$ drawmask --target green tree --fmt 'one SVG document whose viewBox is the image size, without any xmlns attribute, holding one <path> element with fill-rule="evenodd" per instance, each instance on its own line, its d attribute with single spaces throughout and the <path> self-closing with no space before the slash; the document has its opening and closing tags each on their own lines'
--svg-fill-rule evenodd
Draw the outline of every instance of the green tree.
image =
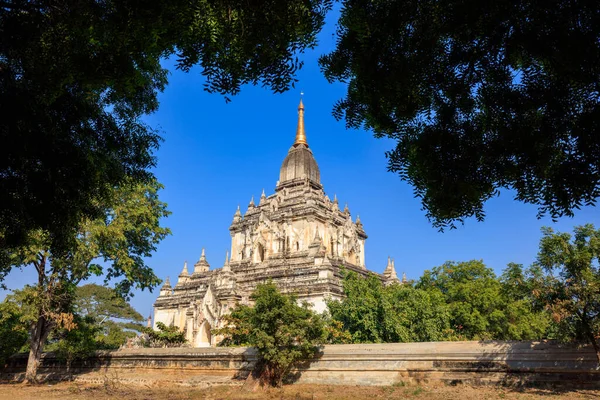
<svg viewBox="0 0 600 400">
<path fill-rule="evenodd" d="M 158 331 L 148 327 L 143 328 L 142 331 L 147 335 L 148 339 L 147 345 L 151 347 L 178 347 L 186 343 L 185 333 L 176 326 L 167 326 L 161 322 L 157 322 Z"/>
<path fill-rule="evenodd" d="M 3 368 L 8 357 L 18 352 L 26 345 L 28 338 L 28 332 L 27 327 L 23 320 L 22 310 L 15 304 L 5 299 L 0 305 L 0 343 L 3 343 L 0 347 L 0 369 Z"/>
<path fill-rule="evenodd" d="M 139 313 L 118 293 L 113 289 L 108 287 L 95 284 L 88 284 L 77 287 L 75 293 L 74 308 L 75 312 L 82 317 L 87 318 L 91 323 L 99 328 L 98 337 L 95 339 L 100 343 L 100 347 L 114 349 L 118 348 L 126 342 L 128 338 L 136 336 L 136 332 L 142 332 L 144 317 Z"/>
<path fill-rule="evenodd" d="M 319 59 L 327 80 L 347 82 L 347 95 L 335 105 L 334 116 L 345 119 L 347 126 L 372 129 L 376 137 L 389 137 L 397 142 L 396 147 L 387 153 L 389 169 L 412 185 L 430 220 L 439 228 L 451 227 L 469 217 L 484 218 L 484 203 L 503 189 L 513 189 L 516 200 L 538 206 L 539 216 L 547 213 L 554 218 L 570 215 L 583 204 L 594 204 L 600 195 L 600 137 L 599 132 L 600 98 L 598 94 L 600 47 L 600 15 L 595 2 L 562 0 L 548 1 L 525 0 L 488 2 L 449 0 L 417 0 L 397 1 L 343 0 L 338 24 L 335 50 Z"/>
<path fill-rule="evenodd" d="M 410 285 L 401 285 L 397 284 L 384 286 L 378 276 L 371 274 L 365 279 L 352 272 L 348 272 L 344 279 L 344 292 L 346 297 L 340 301 L 331 301 L 327 303 L 332 320 L 341 322 L 343 329 L 349 332 L 354 343 L 414 342 L 444 340 L 450 332 L 449 315 L 443 296 L 438 292 L 428 291 L 417 289 Z"/>
<path fill-rule="evenodd" d="M 50 331 L 55 328 L 70 330 L 76 326 L 73 316 L 73 306 L 76 285 L 93 275 L 104 276 L 106 282 L 121 278 L 116 284 L 117 292 L 125 296 L 129 294 L 132 288 L 151 289 L 160 282 L 143 258 L 149 257 L 159 242 L 171 231 L 160 226 L 160 220 L 168 215 L 165 204 L 158 200 L 158 190 L 162 187 L 156 180 L 148 184 L 135 184 L 123 185 L 112 192 L 111 201 L 104 205 L 105 213 L 103 218 L 81 221 L 78 232 L 68 253 L 53 254 L 50 249 L 52 241 L 49 233 L 41 231 L 29 232 L 27 246 L 18 247 L 10 256 L 11 263 L 5 269 L 33 267 L 37 270 L 38 283 L 26 301 L 35 311 L 35 322 L 31 328 L 30 339 L 30 351 L 25 380 L 35 381 L 42 349 Z"/>
<path fill-rule="evenodd" d="M 592 224 L 574 227 L 574 234 L 554 232 L 551 228 L 545 227 L 541 229 L 543 234 L 537 259 L 537 263 L 544 269 L 547 274 L 541 278 L 539 288 L 536 292 L 538 298 L 548 309 L 551 313 L 553 321 L 557 324 L 559 338 L 565 340 L 586 341 L 592 344 L 596 352 L 600 365 L 600 347 L 598 340 L 600 333 L 600 230 L 596 230 Z"/>
<path fill-rule="evenodd" d="M 418 288 L 441 293 L 449 307 L 451 318 L 451 325 L 459 337 L 469 340 L 490 339 L 495 337 L 505 317 L 502 310 L 501 286 L 492 269 L 486 267 L 480 259 L 466 262 L 447 262 L 441 266 L 425 271 L 417 285 Z"/>
<path fill-rule="evenodd" d="M 314 357 L 319 347 L 325 340 L 327 334 L 323 318 L 310 309 L 309 303 L 305 303 L 300 306 L 294 296 L 281 294 L 273 282 L 258 285 L 251 297 L 254 306 L 239 305 L 232 310 L 231 314 L 225 317 L 226 327 L 215 330 L 215 334 L 226 336 L 222 344 L 231 345 L 250 345 L 257 349 L 260 359 L 258 368 L 261 383 L 268 383 L 272 385 L 281 386 L 283 380 L 298 362 Z"/>
<path fill-rule="evenodd" d="M 507 340 L 540 340 L 548 337 L 551 324 L 550 316 L 537 300 L 535 295 L 540 271 L 535 265 L 524 271 L 521 264 L 509 263 L 500 278 L 504 320 L 500 323 L 500 328 L 494 339 Z"/>
<path fill-rule="evenodd" d="M 480 259 L 467 262 L 449 262 L 425 272 L 416 287 L 441 293 L 449 307 L 452 327 L 456 333 L 455 338 L 466 340 L 494 339 L 499 340 L 532 340 L 546 337 L 550 323 L 548 315 L 536 303 L 534 294 L 536 269 L 524 271 L 521 265 L 510 263 L 498 280 L 492 269 L 488 268 Z"/>
<path fill-rule="evenodd" d="M 69 329 L 56 329 L 50 335 L 48 344 L 44 348 L 45 351 L 50 351 L 55 353 L 59 360 L 65 362 L 67 370 L 69 374 L 73 360 L 82 359 L 92 356 L 98 350 L 105 349 L 104 343 L 98 340 L 102 335 L 102 328 L 93 317 L 86 316 L 84 317 L 74 313 L 73 318 L 74 327 Z"/>
<path fill-rule="evenodd" d="M 298 57 L 304 50 L 316 45 L 316 36 L 332 3 L 328 0 L 286 1 L 263 0 L 255 2 L 193 0 L 151 1 L 139 2 L 76 0 L 66 2 L 51 0 L 0 1 L 0 109 L 4 111 L 0 131 L 0 205 L 0 248 L 20 246 L 27 242 L 32 231 L 45 231 L 53 253 L 68 251 L 82 219 L 97 219 L 104 215 L 103 205 L 111 196 L 112 188 L 123 185 L 128 179 L 148 181 L 160 136 L 140 118 L 158 108 L 157 94 L 166 86 L 168 71 L 160 65 L 165 57 L 174 56 L 176 67 L 188 71 L 197 66 L 206 80 L 205 90 L 229 95 L 236 95 L 243 84 L 260 84 L 280 93 L 293 85 L 295 73 L 302 64 Z"/>
</svg>

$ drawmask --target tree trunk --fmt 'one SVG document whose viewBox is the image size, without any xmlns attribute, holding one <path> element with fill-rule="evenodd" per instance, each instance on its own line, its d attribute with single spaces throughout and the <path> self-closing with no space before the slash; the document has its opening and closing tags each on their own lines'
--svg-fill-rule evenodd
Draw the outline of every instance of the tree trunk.
<svg viewBox="0 0 600 400">
<path fill-rule="evenodd" d="M 595 369 L 600 369 L 600 347 L 597 340 L 596 339 L 593 334 L 594 333 L 589 333 L 588 336 L 590 341 L 593 346 L 596 353 L 597 361 L 597 368 Z"/>
<path fill-rule="evenodd" d="M 596 353 L 597 361 L 597 368 L 595 369 L 600 369 L 600 347 L 592 329 L 592 327 L 584 313 L 583 315 L 579 315 L 582 322 L 584 326 L 585 334 L 592 345 Z"/>
<path fill-rule="evenodd" d="M 39 316 L 36 324 L 32 330 L 31 334 L 30 349 L 25 378 L 25 383 L 37 383 L 37 371 L 40 363 L 42 351 L 45 342 L 49 333 L 49 324 L 44 316 Z"/>
</svg>

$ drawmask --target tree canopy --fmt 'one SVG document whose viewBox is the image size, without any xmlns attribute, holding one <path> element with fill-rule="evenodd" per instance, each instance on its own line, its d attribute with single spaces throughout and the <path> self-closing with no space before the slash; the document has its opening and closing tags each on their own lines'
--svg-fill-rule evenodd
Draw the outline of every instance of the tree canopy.
<svg viewBox="0 0 600 400">
<path fill-rule="evenodd" d="M 545 1 L 528 0 L 487 2 L 450 0 L 442 1 L 424 0 L 393 1 L 343 0 L 338 25 L 335 50 L 320 59 L 322 70 L 329 81 L 342 81 L 348 84 L 347 95 L 335 105 L 334 116 L 345 119 L 348 126 L 372 129 L 377 137 L 387 136 L 397 142 L 396 147 L 387 153 L 389 169 L 411 184 L 430 220 L 439 228 L 450 227 L 468 217 L 484 218 L 484 203 L 502 189 L 513 189 L 517 200 L 538 206 L 539 215 L 548 214 L 554 218 L 571 215 L 582 205 L 594 204 L 600 193 L 600 17 L 596 1 Z"/>
<path fill-rule="evenodd" d="M 386 343 L 431 341 L 446 340 L 450 332 L 450 316 L 444 297 L 438 292 L 429 292 L 412 287 L 414 286 L 396 284 L 384 287 L 380 278 L 372 273 L 366 278 L 360 277 L 355 273 L 349 271 L 344 279 L 344 292 L 346 297 L 340 301 L 329 301 L 327 305 L 332 319 L 340 322 L 344 330 L 350 333 L 352 343 Z"/>
<path fill-rule="evenodd" d="M 600 364 L 600 345 L 597 341 L 600 337 L 600 230 L 596 230 L 592 224 L 575 227 L 574 234 L 555 232 L 550 228 L 544 228 L 537 259 L 539 266 L 545 270 L 546 274 L 539 277 L 536 290 L 537 298 L 549 311 L 557 327 L 557 337 L 564 340 L 585 341 L 593 345 Z"/>
<path fill-rule="evenodd" d="M 160 141 L 158 133 L 140 119 L 143 115 L 154 112 L 158 106 L 157 95 L 166 85 L 168 72 L 159 64 L 166 56 L 177 56 L 177 67 L 187 71 L 197 66 L 206 79 L 206 90 L 223 94 L 237 94 L 244 83 L 261 84 L 279 93 L 293 84 L 295 71 L 303 64 L 297 57 L 306 49 L 313 46 L 331 2 L 315 0 L 282 2 L 270 0 L 252 2 L 192 0 L 152 1 L 137 2 L 78 0 L 66 2 L 39 0 L 18 0 L 0 3 L 0 107 L 3 111 L 0 138 L 0 248 L 19 246 L 26 242 L 31 232 L 41 229 L 45 232 L 55 254 L 66 250 L 76 234 L 81 218 L 96 219 L 103 215 L 102 207 L 114 187 L 122 185 L 127 179 L 147 182 L 150 178 L 149 168 L 155 165 L 153 153 Z"/>
<path fill-rule="evenodd" d="M 546 338 L 549 325 L 547 314 L 533 305 L 532 282 L 531 272 L 523 270 L 521 265 L 512 263 L 508 265 L 500 279 L 480 259 L 466 262 L 448 262 L 425 272 L 415 287 L 429 291 L 440 292 L 449 308 L 451 327 L 456 338 L 467 340 L 493 339 L 502 340 L 532 340 Z"/>
<path fill-rule="evenodd" d="M 99 332 L 95 336 L 95 340 L 99 343 L 95 346 L 98 348 L 102 347 L 106 348 L 117 349 L 126 342 L 128 338 L 136 336 L 135 334 L 143 331 L 145 318 L 131 306 L 129 302 L 112 288 L 92 283 L 77 287 L 75 291 L 74 308 L 74 312 L 92 323 L 99 328 Z"/>
<path fill-rule="evenodd" d="M 417 0 L 391 1 L 342 0 L 335 50 L 319 59 L 326 79 L 348 83 L 347 95 L 334 107 L 334 116 L 345 119 L 348 126 L 372 129 L 377 137 L 388 136 L 398 143 L 388 154 L 390 169 L 412 185 L 432 223 L 441 229 L 469 217 L 484 218 L 484 203 L 502 189 L 515 190 L 517 200 L 538 205 L 539 214 L 570 215 L 581 205 L 594 204 L 600 193 L 600 142 L 598 132 L 600 66 L 599 15 L 595 2 L 559 0 L 544 2 L 530 0 L 502 1 L 490 5 L 479 2 Z M 302 66 L 301 53 L 316 45 L 316 38 L 332 5 L 332 0 L 281 1 L 265 0 L 254 2 L 194 0 L 135 2 L 78 0 L 69 2 L 20 0 L 0 3 L 0 107 L 4 112 L 0 132 L 0 249 L 24 244 L 30 232 L 39 229 L 46 231 L 55 253 L 65 250 L 81 219 L 102 216 L 101 204 L 124 179 L 148 180 L 160 134 L 140 119 L 158 108 L 157 94 L 166 86 L 168 73 L 160 64 L 166 57 L 175 56 L 177 67 L 187 72 L 196 68 L 206 79 L 204 90 L 229 96 L 239 93 L 243 84 L 259 84 L 281 93 L 294 85 L 296 72 Z"/>
<path fill-rule="evenodd" d="M 4 301 L 0 303 L 0 342 L 3 346 L 0 346 L 0 370 L 4 367 L 7 358 L 21 350 L 26 345 L 28 338 L 28 324 L 22 308 L 17 304 L 11 300 L 9 295 Z"/>
<path fill-rule="evenodd" d="M 38 282 L 25 301 L 35 310 L 34 324 L 31 329 L 30 340 L 31 346 L 26 379 L 34 381 L 42 348 L 52 329 L 61 328 L 68 331 L 75 327 L 73 308 L 76 295 L 76 285 L 92 276 L 103 276 L 106 282 L 115 281 L 116 293 L 127 298 L 133 288 L 151 289 L 161 282 L 143 258 L 151 256 L 158 243 L 170 233 L 169 229 L 161 227 L 161 220 L 169 214 L 164 203 L 158 200 L 158 192 L 162 187 L 156 180 L 144 184 L 131 182 L 113 190 L 108 201 L 103 204 L 104 215 L 100 218 L 81 220 L 78 229 L 78 233 L 73 239 L 67 251 L 56 254 L 51 251 L 52 243 L 49 233 L 39 230 L 30 232 L 27 243 L 9 254 L 9 264 L 0 265 L 0 273 L 6 273 L 14 268 L 36 268 Z M 88 312 L 109 317 L 116 316 L 115 309 L 97 305 L 98 296 L 94 299 L 82 300 L 79 305 Z M 130 312 L 127 317 L 140 318 Z"/>
</svg>

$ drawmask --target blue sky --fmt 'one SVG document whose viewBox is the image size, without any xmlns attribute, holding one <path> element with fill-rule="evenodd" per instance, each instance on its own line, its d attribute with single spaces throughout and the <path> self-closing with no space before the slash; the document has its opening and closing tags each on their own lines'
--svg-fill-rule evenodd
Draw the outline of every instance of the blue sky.
<svg viewBox="0 0 600 400">
<path fill-rule="evenodd" d="M 344 121 L 336 121 L 331 114 L 333 103 L 344 96 L 345 85 L 326 83 L 317 65 L 318 56 L 333 49 L 331 16 L 328 27 L 320 36 L 320 46 L 304 55 L 305 66 L 299 73 L 297 87 L 284 94 L 276 95 L 263 88 L 248 86 L 229 104 L 220 96 L 203 92 L 203 79 L 198 68 L 186 74 L 173 68 L 170 59 L 164 63 L 172 71 L 167 89 L 160 97 L 160 110 L 146 119 L 148 123 L 160 129 L 165 140 L 157 154 L 158 165 L 154 173 L 165 186 L 160 198 L 168 204 L 172 215 L 163 222 L 174 233 L 162 242 L 148 263 L 161 278 L 176 279 L 186 259 L 192 264 L 199 258 L 203 246 L 212 268 L 221 267 L 230 244 L 229 226 L 237 206 L 244 212 L 252 196 L 258 199 L 263 189 L 268 195 L 273 193 L 281 164 L 294 139 L 300 90 L 304 91 L 305 121 L 308 142 L 319 165 L 325 191 L 332 198 L 336 193 L 342 208 L 347 202 L 354 220 L 358 213 L 368 236 L 366 244 L 366 266 L 373 271 L 382 273 L 388 256 L 393 257 L 399 274 L 405 271 L 409 279 L 417 279 L 425 270 L 449 260 L 458 261 L 481 259 L 498 273 L 511 261 L 529 265 L 535 259 L 542 226 L 551 226 L 560 231 L 572 231 L 573 226 L 588 223 L 600 226 L 599 212 L 593 207 L 583 208 L 572 218 L 564 218 L 554 224 L 549 218 L 536 219 L 536 207 L 514 201 L 512 192 L 506 191 L 486 204 L 487 219 L 481 223 L 469 220 L 457 229 L 440 233 L 427 221 L 418 200 L 413 197 L 412 188 L 386 169 L 385 152 L 395 145 L 389 140 L 373 138 L 370 132 L 345 129 Z M 35 281 L 33 271 L 27 268 L 10 274 L 5 282 L 13 290 Z M 154 293 L 136 292 L 132 304 L 144 315 L 152 314 L 152 305 L 157 295 L 156 289 Z"/>
</svg>

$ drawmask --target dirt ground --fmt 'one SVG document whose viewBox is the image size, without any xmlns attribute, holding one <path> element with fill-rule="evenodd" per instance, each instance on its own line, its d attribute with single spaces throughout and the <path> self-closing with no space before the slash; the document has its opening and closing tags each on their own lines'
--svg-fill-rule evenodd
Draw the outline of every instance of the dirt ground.
<svg viewBox="0 0 600 400">
<path fill-rule="evenodd" d="M 175 400 L 194 399 L 292 399 L 296 400 L 363 399 L 448 399 L 457 400 L 502 399 L 600 399 L 600 391 L 584 390 L 554 390 L 534 388 L 518 389 L 494 387 L 446 386 L 394 386 L 384 387 L 305 385 L 292 385 L 279 389 L 272 389 L 249 392 L 238 386 L 216 386 L 205 388 L 176 386 L 166 387 L 149 387 L 110 383 L 98 385 L 65 382 L 49 385 L 28 386 L 21 384 L 0 384 L 0 399 L 20 400 L 33 399 L 58 399 L 65 400 L 86 399 L 103 400 L 107 399 L 138 400 L 171 399 Z"/>
</svg>

